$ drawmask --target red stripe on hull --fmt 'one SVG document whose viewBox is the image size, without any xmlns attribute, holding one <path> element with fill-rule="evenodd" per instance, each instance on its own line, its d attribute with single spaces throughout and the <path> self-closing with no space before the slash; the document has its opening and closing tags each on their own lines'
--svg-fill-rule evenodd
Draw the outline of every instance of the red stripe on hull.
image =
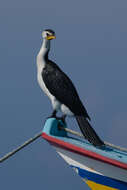
<svg viewBox="0 0 127 190">
<path fill-rule="evenodd" d="M 42 133 L 42 137 L 48 141 L 56 146 L 58 146 L 65 149 L 79 154 L 85 156 L 101 161 L 115 166 L 123 169 L 127 170 L 127 164 L 125 164 L 116 160 L 111 159 L 98 154 L 94 152 L 92 152 L 88 150 L 86 150 L 80 147 L 78 147 L 69 143 L 63 141 L 59 139 L 57 139 L 46 134 L 47 133 Z"/>
</svg>

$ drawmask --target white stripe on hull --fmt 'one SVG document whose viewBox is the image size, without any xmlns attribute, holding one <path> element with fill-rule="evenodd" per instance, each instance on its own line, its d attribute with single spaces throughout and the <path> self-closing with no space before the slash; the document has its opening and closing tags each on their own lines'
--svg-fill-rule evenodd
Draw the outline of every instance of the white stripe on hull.
<svg viewBox="0 0 127 190">
<path fill-rule="evenodd" d="M 87 157 L 77 154 L 61 148 L 55 147 L 56 150 L 65 161 L 70 165 L 72 165 L 76 167 L 79 167 L 88 171 L 103 175 L 109 177 L 126 182 L 127 182 L 127 170 L 122 169 L 106 163 L 100 161 Z"/>
</svg>

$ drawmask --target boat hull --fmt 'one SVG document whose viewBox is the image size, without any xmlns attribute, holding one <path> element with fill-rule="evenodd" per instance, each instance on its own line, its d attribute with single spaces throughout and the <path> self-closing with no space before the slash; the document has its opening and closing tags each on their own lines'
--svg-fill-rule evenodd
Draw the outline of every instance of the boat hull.
<svg viewBox="0 0 127 190">
<path fill-rule="evenodd" d="M 104 149 L 99 149 L 94 147 L 90 144 L 81 140 L 71 137 L 69 137 L 65 131 L 62 131 L 58 129 L 58 124 L 59 124 L 57 120 L 51 120 L 47 122 L 46 123 L 43 130 L 42 137 L 48 141 L 55 149 L 60 156 L 69 164 L 71 168 L 73 168 L 88 186 L 93 190 L 127 190 L 127 153 L 113 149 L 109 147 L 105 147 Z"/>
<path fill-rule="evenodd" d="M 111 165 L 107 165 L 106 163 L 102 163 L 96 160 L 76 154 L 76 153 L 71 152 L 64 149 L 59 148 L 52 144 L 56 150 L 59 155 L 69 164 L 88 185 L 90 187 L 94 190 L 117 190 L 127 190 L 127 183 L 125 182 L 127 174 L 127 172 L 124 170 Z"/>
</svg>

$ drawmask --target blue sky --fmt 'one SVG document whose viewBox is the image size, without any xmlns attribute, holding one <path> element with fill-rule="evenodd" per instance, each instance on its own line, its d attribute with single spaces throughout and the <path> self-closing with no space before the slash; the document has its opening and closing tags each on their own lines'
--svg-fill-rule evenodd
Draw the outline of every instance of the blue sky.
<svg viewBox="0 0 127 190">
<path fill-rule="evenodd" d="M 37 83 L 36 74 L 36 56 L 42 43 L 41 32 L 46 28 L 50 28 L 56 31 L 56 40 L 52 41 L 52 46 L 50 56 L 72 79 L 87 110 L 92 119 L 92 125 L 103 139 L 112 143 L 127 147 L 126 139 L 127 135 L 127 108 L 126 104 L 127 90 L 127 24 L 126 20 L 127 16 L 127 1 L 109 0 L 105 1 L 99 0 L 60 1 L 56 0 L 50 1 L 41 0 L 33 1 L 28 1 L 6 0 L 1 2 L 0 13 L 0 116 L 0 154 L 1 156 L 26 140 L 42 129 L 46 117 L 50 115 L 52 111 L 51 105 L 48 99 L 42 92 Z M 7 190 L 12 189 L 14 190 L 29 189 L 33 190 L 38 189 L 74 189 L 72 190 L 85 189 L 84 183 L 55 152 L 46 141 L 40 139 L 26 148 L 10 159 L 2 164 L 0 174 L 1 184 L 1 188 Z M 67 119 L 68 127 L 79 130 L 74 119 Z"/>
</svg>

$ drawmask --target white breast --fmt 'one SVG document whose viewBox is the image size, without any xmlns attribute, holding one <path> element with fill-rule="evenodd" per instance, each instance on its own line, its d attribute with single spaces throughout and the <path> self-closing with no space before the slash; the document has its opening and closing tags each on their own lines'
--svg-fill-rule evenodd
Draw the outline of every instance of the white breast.
<svg viewBox="0 0 127 190">
<path fill-rule="evenodd" d="M 53 98 L 53 96 L 49 91 L 45 85 L 44 81 L 43 80 L 42 75 L 43 67 L 38 67 L 37 70 L 37 78 L 39 85 L 46 95 L 51 99 Z"/>
<path fill-rule="evenodd" d="M 37 77 L 38 82 L 41 88 L 44 92 L 49 98 L 51 101 L 53 108 L 53 109 L 58 111 L 60 108 L 61 103 L 51 94 L 45 85 L 44 81 L 43 80 L 41 72 L 38 72 Z"/>
</svg>

